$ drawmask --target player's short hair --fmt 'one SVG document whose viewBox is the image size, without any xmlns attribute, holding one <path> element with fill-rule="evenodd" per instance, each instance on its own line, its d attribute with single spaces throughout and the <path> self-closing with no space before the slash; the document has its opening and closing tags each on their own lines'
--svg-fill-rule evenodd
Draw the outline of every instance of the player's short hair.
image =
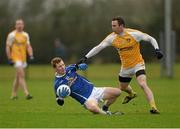
<svg viewBox="0 0 180 129">
<path fill-rule="evenodd" d="M 56 64 L 60 63 L 62 60 L 60 57 L 56 57 L 51 60 L 51 65 L 54 67 L 52 68 L 56 68 Z"/>
<path fill-rule="evenodd" d="M 125 26 L 125 22 L 123 18 L 119 16 L 112 18 L 112 21 L 118 21 L 119 27 L 121 25 Z"/>
</svg>

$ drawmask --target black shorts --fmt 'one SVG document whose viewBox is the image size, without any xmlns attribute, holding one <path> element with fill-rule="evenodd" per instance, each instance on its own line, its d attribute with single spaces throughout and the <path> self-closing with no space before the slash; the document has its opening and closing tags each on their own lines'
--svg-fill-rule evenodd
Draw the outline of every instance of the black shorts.
<svg viewBox="0 0 180 129">
<path fill-rule="evenodd" d="M 128 77 L 125 77 L 119 76 L 119 80 L 120 82 L 129 83 L 130 82 L 132 78 Z"/>
</svg>

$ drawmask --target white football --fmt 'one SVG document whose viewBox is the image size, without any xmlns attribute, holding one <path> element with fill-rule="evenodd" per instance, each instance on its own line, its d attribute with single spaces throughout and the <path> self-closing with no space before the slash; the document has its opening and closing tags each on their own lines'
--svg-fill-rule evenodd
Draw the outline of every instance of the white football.
<svg viewBox="0 0 180 129">
<path fill-rule="evenodd" d="M 60 96 L 64 98 L 70 95 L 71 93 L 70 87 L 67 85 L 63 84 L 58 87 L 56 92 L 57 96 Z M 68 91 L 67 92 L 67 94 L 64 94 L 63 91 L 64 90 Z"/>
</svg>

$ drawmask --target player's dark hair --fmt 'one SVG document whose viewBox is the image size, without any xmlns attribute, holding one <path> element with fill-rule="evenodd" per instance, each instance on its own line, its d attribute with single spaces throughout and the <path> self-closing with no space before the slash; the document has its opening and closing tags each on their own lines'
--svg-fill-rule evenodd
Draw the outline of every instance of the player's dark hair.
<svg viewBox="0 0 180 129">
<path fill-rule="evenodd" d="M 62 60 L 60 57 L 56 57 L 51 60 L 51 65 L 54 67 L 52 68 L 56 68 L 56 64 L 60 63 Z"/>
<path fill-rule="evenodd" d="M 112 21 L 118 21 L 119 27 L 121 25 L 125 26 L 125 22 L 123 18 L 119 16 L 112 18 Z"/>
</svg>

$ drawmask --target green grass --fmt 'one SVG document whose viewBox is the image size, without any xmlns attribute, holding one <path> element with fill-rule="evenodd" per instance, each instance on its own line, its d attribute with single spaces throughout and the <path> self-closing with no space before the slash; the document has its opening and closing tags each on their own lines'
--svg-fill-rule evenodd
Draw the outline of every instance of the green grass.
<svg viewBox="0 0 180 129">
<path fill-rule="evenodd" d="M 111 128 L 118 127 L 116 128 L 129 127 L 147 127 L 145 128 L 154 127 L 164 127 L 169 128 L 176 127 L 180 127 L 180 64 L 175 64 L 175 75 L 174 79 L 161 78 L 159 72 L 160 74 L 160 66 L 156 64 L 148 64 L 146 67 L 147 71 L 148 83 L 151 89 L 153 90 L 158 108 L 160 109 L 161 113 L 160 115 L 151 115 L 149 112 L 149 106 L 145 99 L 144 94 L 140 88 L 134 78 L 131 84 L 134 90 L 138 93 L 138 97 L 131 102 L 125 105 L 121 104 L 122 100 L 126 93 L 122 93 L 122 94 L 114 104 L 111 108 L 112 112 L 117 110 L 122 111 L 126 114 L 122 116 L 112 116 L 94 115 L 89 112 L 82 107 L 79 103 L 70 98 L 66 99 L 65 104 L 63 107 L 58 106 L 56 103 L 53 90 L 53 83 L 54 75 L 53 71 L 50 66 L 36 65 L 38 66 L 30 66 L 28 69 L 28 78 L 27 83 L 30 91 L 34 98 L 33 100 L 26 101 L 23 93 L 21 88 L 18 93 L 19 99 L 15 101 L 10 100 L 11 91 L 13 78 L 14 74 L 14 69 L 9 66 L 0 66 L 0 127 L 30 127 L 64 127 L 68 128 L 72 127 L 95 128 Z M 108 64 L 106 65 L 90 65 L 88 71 L 85 73 L 81 72 L 81 74 L 86 75 L 90 81 L 91 81 L 97 86 L 108 86 L 117 87 L 119 83 L 118 80 L 118 73 L 120 68 L 118 64 Z"/>
</svg>

